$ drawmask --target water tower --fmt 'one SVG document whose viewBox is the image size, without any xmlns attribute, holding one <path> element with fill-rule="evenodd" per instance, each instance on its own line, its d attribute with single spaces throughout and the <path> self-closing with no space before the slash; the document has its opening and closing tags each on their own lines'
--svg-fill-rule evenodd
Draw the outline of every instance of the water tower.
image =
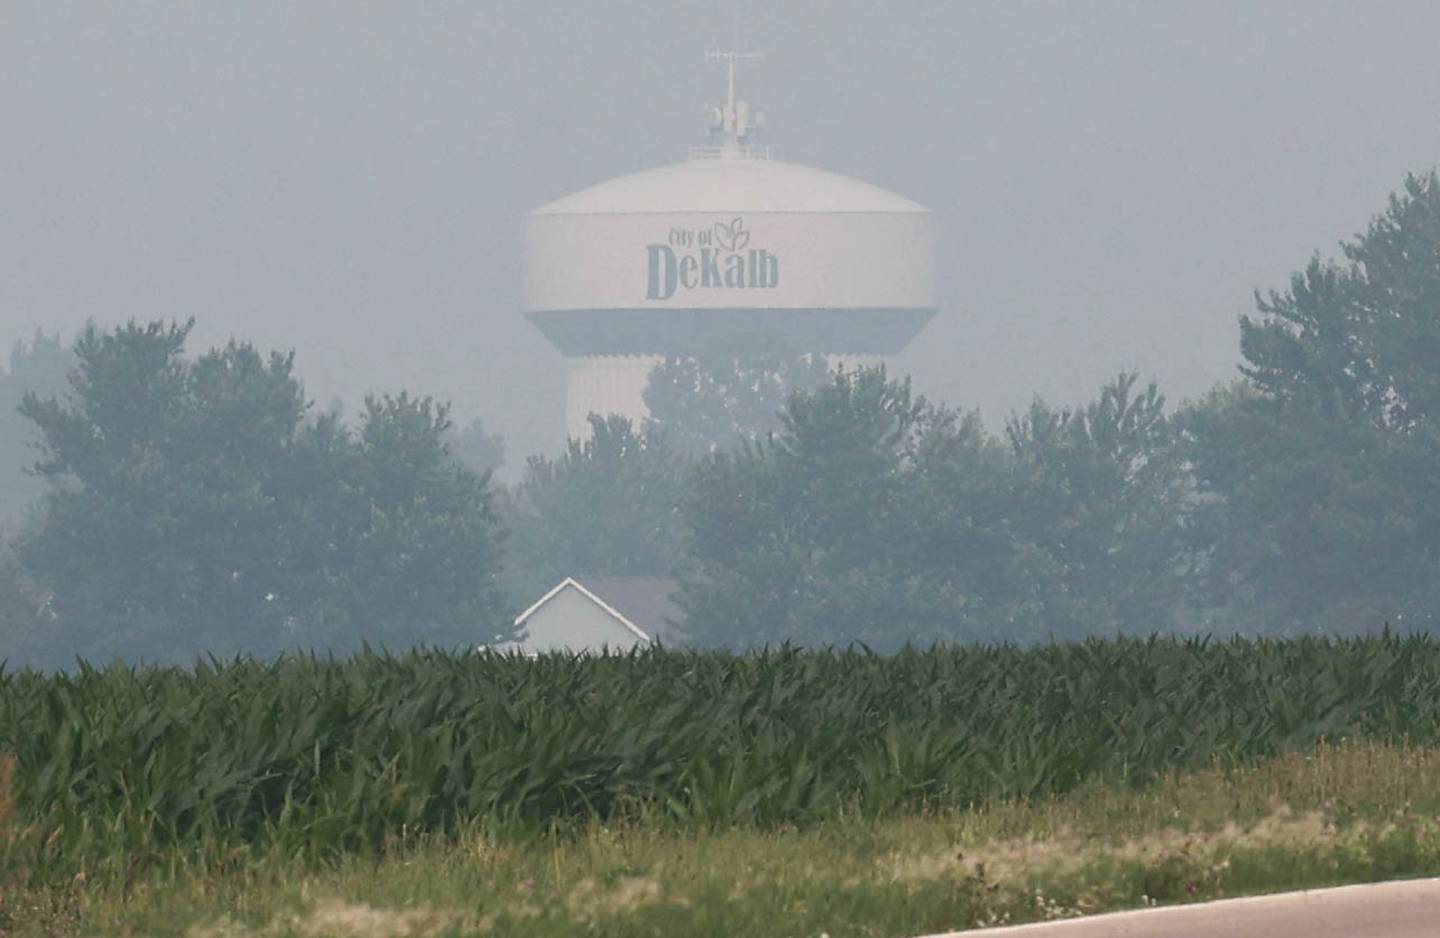
<svg viewBox="0 0 1440 938">
<path fill-rule="evenodd" d="M 777 338 L 793 350 L 850 358 L 897 354 L 934 315 L 932 230 L 930 210 L 899 195 L 848 177 L 771 159 L 770 148 L 753 142 L 763 116 L 735 97 L 736 61 L 754 54 L 710 53 L 728 66 L 727 104 L 709 109 L 710 137 L 707 145 L 691 147 L 686 161 L 608 180 L 533 210 L 524 218 L 524 300 L 527 317 L 569 361 L 565 427 L 570 437 L 588 435 L 587 413 L 621 413 L 638 420 L 646 414 L 642 397 L 649 371 L 663 356 L 688 354 L 753 333 Z"/>
</svg>

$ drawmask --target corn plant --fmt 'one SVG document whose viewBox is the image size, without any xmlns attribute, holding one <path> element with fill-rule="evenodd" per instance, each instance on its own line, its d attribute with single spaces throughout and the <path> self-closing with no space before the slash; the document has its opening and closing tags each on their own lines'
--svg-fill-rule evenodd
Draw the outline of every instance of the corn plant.
<svg viewBox="0 0 1440 938">
<path fill-rule="evenodd" d="M 645 823 L 707 826 L 809 824 L 855 812 L 872 817 L 909 809 L 1062 793 L 1093 779 L 1140 785 L 1176 768 L 1243 763 L 1345 737 L 1432 744 L 1440 734 L 1440 644 L 1428 637 L 1275 640 L 1124 639 L 1037 647 L 940 647 L 881 656 L 859 651 L 772 650 L 743 655 L 654 650 L 610 657 L 412 654 L 201 663 L 193 668 L 81 667 L 72 674 L 0 673 L 0 779 L 0 850 L 11 865 L 60 874 L 103 863 L 133 864 L 158 850 L 184 848 L 212 858 L 265 847 L 318 856 L 382 848 L 409 833 L 451 833 L 475 824 L 519 836 L 597 822 L 643 818 Z"/>
</svg>

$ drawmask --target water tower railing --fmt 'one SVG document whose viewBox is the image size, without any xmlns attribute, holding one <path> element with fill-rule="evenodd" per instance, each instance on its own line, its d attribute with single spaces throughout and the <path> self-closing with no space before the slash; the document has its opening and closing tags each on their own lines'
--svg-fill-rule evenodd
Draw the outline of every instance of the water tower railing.
<svg viewBox="0 0 1440 938">
<path fill-rule="evenodd" d="M 767 145 L 728 146 L 720 145 L 700 145 L 689 147 L 688 155 L 690 159 L 723 159 L 732 158 L 768 160 L 772 158 L 772 148 Z"/>
</svg>

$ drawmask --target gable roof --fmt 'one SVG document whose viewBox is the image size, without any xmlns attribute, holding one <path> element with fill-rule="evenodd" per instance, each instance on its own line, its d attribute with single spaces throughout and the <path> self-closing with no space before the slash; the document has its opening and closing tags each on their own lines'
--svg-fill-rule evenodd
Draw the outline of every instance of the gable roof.
<svg viewBox="0 0 1440 938">
<path fill-rule="evenodd" d="M 517 629 L 521 628 L 528 619 L 556 596 L 568 588 L 573 588 L 605 612 L 613 619 L 643 642 L 650 642 L 651 638 L 648 634 L 620 612 L 572 577 L 568 577 L 544 595 L 516 618 L 514 624 Z"/>
<path fill-rule="evenodd" d="M 683 611 L 673 598 L 678 589 L 678 582 L 672 578 L 633 576 L 591 576 L 580 573 L 574 576 L 591 591 L 649 635 L 667 644 L 683 644 L 686 639 L 683 626 Z"/>
</svg>

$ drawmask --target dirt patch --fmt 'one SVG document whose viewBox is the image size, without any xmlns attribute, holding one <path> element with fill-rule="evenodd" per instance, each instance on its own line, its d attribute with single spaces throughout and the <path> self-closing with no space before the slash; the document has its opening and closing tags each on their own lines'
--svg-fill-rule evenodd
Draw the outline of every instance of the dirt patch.
<svg viewBox="0 0 1440 938">
<path fill-rule="evenodd" d="M 1038 875 L 1067 875 L 1102 861 L 1151 862 L 1182 855 L 1200 864 L 1213 863 L 1218 853 L 1238 848 L 1303 847 L 1335 842 L 1339 834 L 1318 811 L 1297 815 L 1284 805 L 1255 824 L 1244 828 L 1232 823 L 1217 831 L 1199 833 L 1168 829 L 1116 844 L 1097 843 L 1094 838 L 1079 836 L 1065 829 L 1043 838 L 1001 840 L 921 855 L 893 854 L 881 862 L 881 877 L 894 882 L 930 881 L 950 877 L 972 877 L 992 883 L 1012 884 Z M 1346 838 L 1360 837 L 1369 831 L 1368 825 L 1356 824 L 1345 831 Z"/>
<path fill-rule="evenodd" d="M 627 913 L 639 907 L 663 901 L 663 891 L 657 879 L 646 877 L 630 877 L 621 880 L 611 889 L 603 889 L 592 879 L 585 879 L 578 883 L 567 896 L 566 905 L 572 917 L 578 921 L 589 922 L 601 917 Z"/>
</svg>

